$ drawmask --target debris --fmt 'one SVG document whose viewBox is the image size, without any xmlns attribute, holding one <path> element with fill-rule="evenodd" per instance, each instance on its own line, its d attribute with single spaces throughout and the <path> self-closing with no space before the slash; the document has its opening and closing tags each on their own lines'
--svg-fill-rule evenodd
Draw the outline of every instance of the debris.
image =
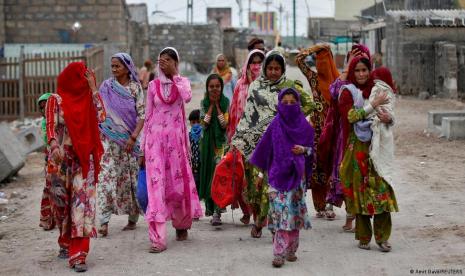
<svg viewBox="0 0 465 276">
<path fill-rule="evenodd" d="M 0 192 L 0 198 L 6 198 L 6 194 L 4 192 Z"/>
<path fill-rule="evenodd" d="M 4 205 L 8 204 L 9 200 L 4 198 L 0 198 L 0 205 Z"/>
<path fill-rule="evenodd" d="M 426 217 L 430 217 L 434 216 L 434 213 L 429 213 L 425 215 Z"/>
<path fill-rule="evenodd" d="M 430 98 L 430 94 L 431 93 L 427 92 L 423 91 L 425 92 L 420 92 L 418 96 L 418 98 L 422 100 L 426 100 Z"/>
<path fill-rule="evenodd" d="M 0 221 L 4 221 L 4 220 L 8 219 L 8 217 L 4 215 L 0 217 Z"/>
</svg>

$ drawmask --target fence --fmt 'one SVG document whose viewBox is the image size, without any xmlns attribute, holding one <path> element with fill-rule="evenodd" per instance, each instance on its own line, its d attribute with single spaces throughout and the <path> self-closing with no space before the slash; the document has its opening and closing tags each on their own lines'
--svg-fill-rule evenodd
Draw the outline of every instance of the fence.
<svg viewBox="0 0 465 276">
<path fill-rule="evenodd" d="M 19 58 L 9 58 L 0 60 L 0 120 L 12 120 L 29 116 L 35 116 L 39 115 L 37 99 L 43 92 L 56 92 L 56 80 L 57 76 L 70 62 L 79 61 L 84 61 L 88 67 L 94 69 L 98 84 L 103 80 L 103 47 L 99 46 L 81 52 L 77 51 L 37 54 L 27 54 L 21 53 Z"/>
</svg>

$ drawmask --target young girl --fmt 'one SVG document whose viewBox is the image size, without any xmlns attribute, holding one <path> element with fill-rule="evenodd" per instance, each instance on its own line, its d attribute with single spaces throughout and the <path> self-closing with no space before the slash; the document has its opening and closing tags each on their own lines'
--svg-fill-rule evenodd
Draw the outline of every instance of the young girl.
<svg viewBox="0 0 465 276">
<path fill-rule="evenodd" d="M 212 180 L 215 168 L 218 163 L 224 155 L 224 148 L 226 144 L 226 128 L 228 124 L 228 113 L 229 101 L 223 93 L 224 84 L 222 78 L 216 74 L 212 74 L 207 78 L 206 85 L 206 92 L 204 98 L 201 102 L 201 120 L 204 129 L 200 144 L 201 161 L 199 193 L 200 198 L 205 200 L 206 209 L 205 216 L 213 216 L 211 223 L 214 227 L 222 224 L 220 219 L 221 215 L 219 208 L 214 203 L 211 197 L 211 188 Z"/>
<path fill-rule="evenodd" d="M 190 101 L 192 95 L 189 80 L 179 75 L 178 67 L 179 63 L 179 55 L 174 48 L 169 47 L 162 50 L 159 56 L 158 71 L 158 78 L 149 83 L 147 99 L 146 119 L 144 125 L 143 138 L 141 143 L 145 156 L 147 180 L 148 205 L 145 217 L 149 224 L 149 236 L 152 243 L 150 253 L 159 253 L 166 250 L 167 242 L 166 224 L 170 219 L 176 231 L 176 240 L 181 241 L 187 239 L 193 218 L 201 218 L 201 209 L 189 160 L 189 145 L 184 104 Z"/>
<path fill-rule="evenodd" d="M 274 234 L 273 249 L 274 259 L 272 263 L 274 267 L 282 267 L 285 259 L 291 262 L 298 260 L 295 254 L 299 243 L 299 230 L 311 228 L 310 222 L 305 201 L 306 187 L 306 181 L 302 181 L 304 176 L 311 178 L 312 164 L 311 158 L 314 135 L 314 130 L 306 120 L 305 116 L 301 110 L 299 93 L 290 87 L 281 91 L 278 97 L 278 113 L 269 126 L 254 151 L 250 163 L 254 165 L 267 174 L 270 187 L 268 189 L 269 200 L 268 227 Z M 259 178 L 263 180 L 263 173 L 259 173 Z"/>
</svg>

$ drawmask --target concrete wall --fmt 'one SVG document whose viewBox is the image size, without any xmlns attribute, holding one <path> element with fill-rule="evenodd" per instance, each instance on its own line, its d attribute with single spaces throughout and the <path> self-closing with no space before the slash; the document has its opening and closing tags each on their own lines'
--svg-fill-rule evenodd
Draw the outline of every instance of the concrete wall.
<svg viewBox="0 0 465 276">
<path fill-rule="evenodd" d="M 151 60 L 156 60 L 160 51 L 167 46 L 175 47 L 179 53 L 181 61 L 193 63 L 200 72 L 209 72 L 214 64 L 216 55 L 223 52 L 223 33 L 217 24 L 190 25 L 180 24 L 159 24 L 155 25 L 150 25 L 149 35 L 150 53 Z"/>
<path fill-rule="evenodd" d="M 457 68 L 458 70 L 457 61 L 457 49 L 456 45 L 448 42 L 437 42 L 434 44 L 435 48 L 435 91 L 438 96 L 445 98 L 457 98 Z"/>
<path fill-rule="evenodd" d="M 465 99 L 465 45 L 458 45 L 457 50 L 457 67 L 458 65 L 457 83 L 458 97 L 462 99 Z"/>
<path fill-rule="evenodd" d="M 386 51 L 383 63 L 390 68 L 399 88 L 401 94 L 405 94 L 416 95 L 420 92 L 426 91 L 432 94 L 437 94 L 442 92 L 436 90 L 435 49 L 434 42 L 445 41 L 452 44 L 463 44 L 465 41 L 465 28 L 434 28 L 430 27 L 412 28 L 407 28 L 392 19 L 388 16 L 386 28 Z"/>
<path fill-rule="evenodd" d="M 89 43 L 87 42 L 97 43 L 104 41 L 119 42 L 128 42 L 128 30 L 129 26 L 128 22 L 129 14 L 124 0 L 33 0 L 3 0 L 4 2 L 6 43 Z M 76 33 L 71 32 L 71 27 L 75 21 L 81 22 L 82 28 Z"/>
<path fill-rule="evenodd" d="M 145 60 L 149 59 L 149 27 L 147 5 L 145 4 L 135 4 L 133 5 L 128 5 L 130 16 L 131 23 L 130 21 L 129 43 L 129 47 L 131 54 L 136 66 L 141 67 Z"/>
</svg>

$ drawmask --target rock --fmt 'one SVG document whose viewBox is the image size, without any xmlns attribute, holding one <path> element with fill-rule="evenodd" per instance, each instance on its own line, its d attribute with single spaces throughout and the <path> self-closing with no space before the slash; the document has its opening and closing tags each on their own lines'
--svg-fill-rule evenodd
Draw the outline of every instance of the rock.
<svg viewBox="0 0 465 276">
<path fill-rule="evenodd" d="M 0 198 L 0 205 L 4 205 L 8 204 L 9 200 L 4 198 Z"/>
<path fill-rule="evenodd" d="M 11 193 L 9 197 L 10 199 L 13 198 L 17 198 L 21 195 L 17 192 L 15 191 Z"/>
<path fill-rule="evenodd" d="M 23 145 L 10 130 L 7 124 L 3 123 L 0 126 L 0 137 L 2 137 L 2 143 L 0 143 L 0 182 L 14 175 L 24 166 L 25 162 L 25 155 L 26 153 Z"/>
<path fill-rule="evenodd" d="M 430 96 L 431 96 L 429 92 L 420 92 L 418 96 L 418 98 L 422 100 L 426 100 L 430 98 Z"/>
<path fill-rule="evenodd" d="M 0 221 L 4 221 L 4 220 L 8 219 L 8 217 L 4 215 L 0 217 Z M 2 237 L 3 239 L 3 236 Z"/>
</svg>

